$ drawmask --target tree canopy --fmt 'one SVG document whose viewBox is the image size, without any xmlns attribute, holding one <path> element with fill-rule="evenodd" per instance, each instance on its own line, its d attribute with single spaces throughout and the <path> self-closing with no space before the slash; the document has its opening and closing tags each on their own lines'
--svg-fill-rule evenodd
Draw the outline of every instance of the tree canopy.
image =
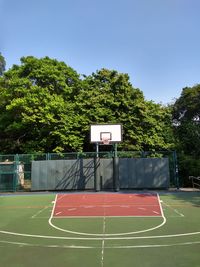
<svg viewBox="0 0 200 267">
<path fill-rule="evenodd" d="M 175 128 L 175 134 L 179 143 L 181 149 L 187 154 L 195 156 L 200 156 L 200 85 L 196 85 L 193 87 L 189 87 L 183 88 L 180 98 L 178 98 L 173 107 L 173 116 Z"/>
<path fill-rule="evenodd" d="M 79 109 L 79 113 L 85 116 L 86 125 L 93 123 L 122 123 L 124 130 L 123 142 L 120 146 L 126 150 L 141 150 L 164 149 L 168 149 L 172 147 L 173 141 L 171 127 L 171 116 L 168 109 L 150 101 L 146 101 L 141 90 L 133 87 L 129 80 L 129 76 L 127 74 L 119 73 L 114 70 L 102 69 L 85 78 L 83 82 L 84 86 L 76 98 Z M 88 131 L 87 126 L 86 129 Z"/>
<path fill-rule="evenodd" d="M 80 85 L 79 75 L 71 68 L 64 63 L 48 58 L 39 59 L 32 57 L 21 58 L 21 66 L 14 65 L 11 69 L 4 74 L 0 81 L 0 101 L 1 105 L 0 122 L 1 149 L 6 152 L 38 152 L 51 151 L 58 152 L 64 149 L 78 149 L 80 141 L 73 138 L 74 127 L 77 116 L 74 109 L 74 98 Z"/>
<path fill-rule="evenodd" d="M 167 107 L 155 103 L 151 101 L 146 101 L 141 90 L 133 87 L 127 74 L 121 73 L 103 68 L 90 75 L 81 77 L 74 69 L 64 63 L 47 57 L 39 59 L 31 56 L 21 58 L 21 65 L 15 65 L 0 77 L 0 103 L 1 107 L 0 116 L 0 151 L 6 153 L 58 152 L 77 151 L 89 151 L 93 149 L 89 141 L 89 126 L 93 123 L 122 123 L 124 130 L 123 143 L 120 145 L 122 149 L 129 150 L 145 150 L 168 149 L 173 147 L 173 142 L 171 110 Z"/>
<path fill-rule="evenodd" d="M 176 101 L 173 106 L 174 135 L 176 140 L 176 148 L 178 152 L 179 164 L 179 173 L 185 186 L 190 184 L 188 177 L 192 175 L 195 176 L 200 176 L 200 162 L 199 158 L 200 154 L 200 85 L 194 85 L 196 86 L 183 88 L 181 95 Z"/>
</svg>

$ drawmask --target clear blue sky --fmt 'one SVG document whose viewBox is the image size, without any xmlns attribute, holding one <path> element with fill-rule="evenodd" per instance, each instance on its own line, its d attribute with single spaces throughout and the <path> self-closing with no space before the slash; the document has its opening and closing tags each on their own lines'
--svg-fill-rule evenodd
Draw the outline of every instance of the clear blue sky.
<svg viewBox="0 0 200 267">
<path fill-rule="evenodd" d="M 1 33 L 0 38 L 0 49 L 6 60 L 8 69 L 14 64 L 20 64 L 20 57 L 30 55 L 38 57 L 48 56 L 63 61 L 72 67 L 79 73 L 88 75 L 102 68 L 114 69 L 120 72 L 129 74 L 131 83 L 142 90 L 146 99 L 164 103 L 169 103 L 180 96 L 182 88 L 200 83 L 200 0 L 0 0 Z"/>
</svg>

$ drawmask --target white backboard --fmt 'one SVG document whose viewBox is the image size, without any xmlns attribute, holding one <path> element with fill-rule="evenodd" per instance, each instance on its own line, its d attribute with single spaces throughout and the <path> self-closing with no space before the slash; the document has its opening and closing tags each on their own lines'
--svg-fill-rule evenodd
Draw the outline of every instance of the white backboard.
<svg viewBox="0 0 200 267">
<path fill-rule="evenodd" d="M 97 124 L 93 125 L 90 125 L 90 139 L 91 143 L 102 143 L 102 138 L 107 138 L 111 139 L 108 141 L 111 143 L 117 143 L 122 141 L 122 125 L 120 124 Z"/>
</svg>

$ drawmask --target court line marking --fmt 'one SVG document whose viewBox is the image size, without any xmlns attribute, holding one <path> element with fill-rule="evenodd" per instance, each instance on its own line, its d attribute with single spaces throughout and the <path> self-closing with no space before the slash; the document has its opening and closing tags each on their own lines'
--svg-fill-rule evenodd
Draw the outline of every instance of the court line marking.
<svg viewBox="0 0 200 267">
<path fill-rule="evenodd" d="M 86 219 L 91 218 L 101 218 L 104 216 L 58 216 L 56 217 L 56 216 L 52 218 L 54 219 L 73 219 L 88 218 Z M 162 218 L 162 216 L 154 215 L 150 216 L 105 216 L 108 218 Z"/>
<path fill-rule="evenodd" d="M 166 218 L 165 218 L 163 210 L 161 204 L 160 198 L 158 192 L 157 194 L 157 198 L 161 213 L 162 217 L 161 218 L 163 219 L 162 223 L 154 227 L 143 230 L 131 232 L 123 233 L 106 234 L 90 233 L 86 233 L 82 232 L 72 231 L 65 229 L 59 227 L 54 224 L 53 223 L 52 221 L 55 208 L 57 199 L 57 194 L 55 198 L 54 204 L 51 215 L 48 221 L 49 225 L 55 229 L 60 231 L 72 234 L 80 235 L 93 236 L 102 236 L 106 237 L 113 236 L 119 236 L 135 234 L 143 233 L 155 230 L 163 226 L 166 222 Z"/>
<path fill-rule="evenodd" d="M 52 211 L 50 217 L 51 218 L 52 218 L 55 210 L 56 204 L 58 198 L 58 194 L 57 193 L 53 202 L 52 200 L 53 206 Z"/>
<path fill-rule="evenodd" d="M 31 247 L 53 248 L 66 249 L 98 249 L 101 247 L 97 246 L 89 246 L 63 245 L 47 245 L 35 244 L 18 242 L 6 241 L 0 240 L 1 245 L 2 244 L 6 244 L 17 245 L 20 247 L 28 246 Z M 170 244 L 156 244 L 142 245 L 131 245 L 119 246 L 121 245 L 114 246 L 116 245 L 110 246 L 105 246 L 104 249 L 125 249 L 144 248 L 154 248 L 171 247 L 178 246 L 195 245 L 200 244 L 200 241 L 193 241 L 191 242 L 174 243 Z"/>
<path fill-rule="evenodd" d="M 160 197 L 158 193 L 156 194 L 157 196 L 157 198 L 160 209 L 162 217 L 165 218 L 163 210 L 161 203 Z"/>
<path fill-rule="evenodd" d="M 76 249 L 83 248 L 87 249 L 90 248 L 95 248 L 97 247 L 87 246 L 79 246 L 71 245 L 67 246 L 65 245 L 61 246 L 57 245 L 42 245 L 38 244 L 24 243 L 18 242 L 4 241 L 0 240 L 0 243 L 8 244 L 17 245 L 22 246 L 20 247 L 26 246 L 35 247 L 39 247 L 54 248 L 78 248 Z"/>
<path fill-rule="evenodd" d="M 179 215 L 179 217 L 185 217 L 184 214 L 183 214 L 176 209 L 175 209 L 171 206 L 163 201 L 162 202 L 163 204 L 170 209 L 175 213 Z"/>
<path fill-rule="evenodd" d="M 30 218 L 33 219 L 44 219 L 48 220 L 50 218 L 46 216 L 47 217 L 43 216 L 38 216 L 34 218 Z"/>
<path fill-rule="evenodd" d="M 69 208 L 73 207 L 76 208 L 85 208 L 102 207 L 108 208 L 111 207 L 119 207 L 123 208 L 136 207 L 140 206 L 147 207 L 154 207 L 156 206 L 157 208 L 157 204 L 146 204 L 138 203 L 134 204 L 122 205 L 120 203 L 116 204 L 108 204 L 104 205 L 96 203 L 95 205 L 84 204 L 82 205 L 73 204 L 69 203 L 67 206 L 67 204 L 59 206 L 58 204 L 58 207 Z M 144 208 L 140 208 L 138 209 L 142 209 Z M 53 202 L 54 204 L 54 201 Z"/>
<path fill-rule="evenodd" d="M 0 240 L 0 243 L 10 244 L 22 246 L 28 246 L 31 244 L 29 243 L 15 242 L 11 241 L 4 241 Z"/>
<path fill-rule="evenodd" d="M 165 244 L 160 244 L 154 245 L 156 244 L 148 245 L 135 245 L 131 246 L 131 245 L 126 246 L 125 244 L 125 246 L 121 246 L 107 247 L 106 248 L 124 249 L 125 247 L 125 249 L 130 248 L 150 248 L 155 247 L 153 248 L 169 247 L 178 246 L 189 245 L 200 244 L 200 241 L 195 241 L 193 242 L 185 242 L 181 243 Z"/>
<path fill-rule="evenodd" d="M 36 217 L 41 213 L 48 208 L 49 208 L 49 206 L 45 206 L 45 207 L 37 212 L 32 216 L 31 217 L 32 219 Z"/>
<path fill-rule="evenodd" d="M 105 239 L 106 225 L 106 220 L 105 211 L 105 207 L 104 209 L 103 224 L 103 228 L 102 232 L 103 232 L 102 244 L 101 253 L 101 267 L 105 266 L 104 265 L 104 253 L 105 243 Z"/>
<path fill-rule="evenodd" d="M 29 234 L 13 232 L 8 231 L 0 230 L 0 233 L 5 234 L 18 236 L 29 237 L 37 238 L 50 239 L 70 240 L 102 240 L 102 237 L 70 237 L 56 236 L 38 235 Z M 155 236 L 144 236 L 126 237 L 106 237 L 103 239 L 108 240 L 127 240 L 146 239 L 157 239 L 162 238 L 181 237 L 186 236 L 199 235 L 200 233 L 200 231 L 196 232 L 187 233 L 177 234 L 165 235 Z"/>
</svg>

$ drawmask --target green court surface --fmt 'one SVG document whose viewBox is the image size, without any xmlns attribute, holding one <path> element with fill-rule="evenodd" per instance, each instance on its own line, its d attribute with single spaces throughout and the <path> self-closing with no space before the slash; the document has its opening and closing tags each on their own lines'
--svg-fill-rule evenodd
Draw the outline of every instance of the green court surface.
<svg viewBox="0 0 200 267">
<path fill-rule="evenodd" d="M 0 266 L 13 267 L 25 267 L 23 266 L 36 267 L 67 267 L 109 267 L 113 266 L 118 267 L 130 267 L 134 266 L 141 267 L 200 267 L 200 192 L 160 192 L 159 197 L 162 210 L 162 216 L 152 217 L 105 217 L 88 217 L 70 218 L 66 217 L 58 218 L 52 217 L 52 211 L 54 206 L 56 194 L 52 193 L 38 194 L 4 194 L 0 195 Z"/>
</svg>

